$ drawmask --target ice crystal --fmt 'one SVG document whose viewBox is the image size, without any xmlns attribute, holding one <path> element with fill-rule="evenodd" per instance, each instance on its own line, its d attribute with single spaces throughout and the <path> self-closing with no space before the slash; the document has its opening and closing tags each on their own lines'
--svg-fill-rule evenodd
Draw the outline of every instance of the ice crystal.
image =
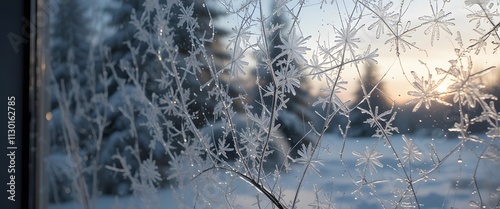
<svg viewBox="0 0 500 209">
<path fill-rule="evenodd" d="M 452 22 L 455 18 L 451 18 L 445 19 L 448 17 L 447 16 L 451 15 L 451 12 L 446 13 L 442 10 L 437 11 L 436 12 L 431 3 L 431 8 L 433 13 L 432 16 L 428 15 L 423 16 L 418 19 L 426 22 L 422 23 L 426 25 L 428 24 L 429 25 L 424 32 L 424 34 L 429 35 L 427 34 L 431 33 L 431 45 L 435 44 L 434 43 L 434 40 L 439 40 L 440 38 L 440 29 L 444 30 L 446 32 L 451 35 L 452 35 L 452 33 L 448 27 L 456 25 Z"/>
<path fill-rule="evenodd" d="M 383 164 L 377 159 L 383 157 L 383 154 L 375 150 L 366 147 L 364 153 L 356 152 L 358 151 L 353 151 L 352 154 L 357 157 L 357 162 L 356 166 L 358 166 L 364 164 L 369 170 L 370 174 L 372 174 L 377 171 L 375 166 L 377 166 L 381 168 L 383 167 Z"/>
<path fill-rule="evenodd" d="M 316 158 L 313 154 L 313 145 L 311 144 L 307 145 L 302 144 L 300 150 L 299 148 L 298 153 L 299 157 L 294 159 L 292 158 L 290 159 L 294 162 L 300 163 L 303 164 L 309 164 L 312 168 L 317 174 L 320 174 L 320 172 L 318 168 L 317 169 L 317 165 L 323 165 L 320 160 L 316 159 L 314 158 Z"/>
<path fill-rule="evenodd" d="M 193 18 L 194 10 L 193 12 L 194 3 L 193 3 L 188 7 L 181 6 L 181 14 L 178 15 L 179 22 L 178 22 L 177 26 L 180 27 L 184 25 L 185 22 L 188 28 L 191 25 L 196 24 L 196 20 Z"/>
<path fill-rule="evenodd" d="M 382 117 L 389 115 L 392 111 L 393 110 L 388 110 L 380 114 L 378 110 L 379 108 L 377 105 L 374 112 L 369 111 L 364 109 L 360 107 L 357 108 L 360 109 L 362 113 L 365 113 L 370 115 L 370 118 L 363 122 L 366 123 L 370 124 L 371 127 L 373 127 L 378 123 L 386 121 L 386 119 Z"/>
<path fill-rule="evenodd" d="M 236 46 L 232 55 L 231 68 L 231 75 L 232 77 L 236 77 L 239 74 L 245 75 L 245 65 L 246 67 L 249 63 L 243 59 L 245 56 L 245 52 L 240 46 Z"/>
<path fill-rule="evenodd" d="M 421 156 L 423 154 L 413 142 L 412 139 L 408 139 L 405 135 L 402 135 L 403 141 L 404 139 L 405 144 L 403 152 L 403 163 L 408 162 L 414 162 L 415 160 L 420 161 L 422 161 L 423 160 Z"/>
<path fill-rule="evenodd" d="M 335 41 L 336 43 L 333 48 L 336 49 L 337 47 L 339 52 L 343 49 L 348 50 L 352 53 L 354 54 L 354 50 L 360 47 L 356 44 L 360 42 L 360 38 L 357 37 L 357 33 L 363 26 L 363 25 L 356 27 L 356 25 L 350 25 L 354 23 L 349 22 L 346 26 L 339 29 L 336 28 L 337 35 L 335 37 Z"/>
<path fill-rule="evenodd" d="M 302 35 L 296 34 L 298 33 L 295 29 L 291 31 L 290 35 L 287 40 L 281 32 L 280 34 L 280 38 L 283 43 L 283 45 L 279 45 L 275 48 L 280 48 L 284 51 L 279 55 L 276 57 L 280 57 L 286 54 L 295 60 L 299 63 L 307 63 L 307 61 L 304 57 L 305 52 L 311 49 L 303 45 L 307 44 L 306 43 L 311 37 L 312 36 L 308 36 L 304 38 Z"/>
<path fill-rule="evenodd" d="M 161 177 L 158 171 L 158 167 L 156 165 L 155 161 L 151 159 L 146 159 L 148 160 L 143 161 L 141 165 L 140 166 L 140 175 L 142 180 L 149 183 L 150 184 L 157 184 L 161 179 Z"/>
<path fill-rule="evenodd" d="M 301 74 L 295 66 L 296 65 L 290 65 L 290 67 L 288 68 L 281 68 L 281 70 L 276 71 L 276 78 L 281 85 L 284 92 L 289 93 L 291 92 L 294 95 L 296 95 L 296 90 L 295 92 L 294 88 L 299 88 L 300 86 L 300 82 Z"/>
<path fill-rule="evenodd" d="M 416 103 L 413 109 L 414 112 L 418 110 L 423 103 L 426 109 L 429 109 L 433 100 L 439 103 L 447 105 L 452 105 L 447 102 L 441 99 L 440 95 L 437 91 L 437 87 L 444 81 L 441 79 L 437 81 L 432 79 L 432 75 L 429 72 L 427 80 L 423 76 L 419 77 L 415 71 L 410 71 L 414 79 L 413 86 L 416 91 L 408 91 L 408 95 L 416 97 L 416 98 L 410 100 L 405 104 L 411 104 L 416 102 Z"/>
<path fill-rule="evenodd" d="M 373 6 L 373 10 L 374 14 L 372 17 L 376 19 L 377 21 L 371 24 L 368 28 L 368 30 L 371 30 L 376 27 L 376 39 L 380 38 L 380 35 L 385 33 L 384 29 L 395 24 L 397 20 L 398 14 L 397 14 L 392 11 L 389 9 L 393 6 L 393 2 L 391 1 L 384 5 L 383 4 L 383 0 L 379 0 L 377 5 L 373 4 L 370 6 Z"/>
<path fill-rule="evenodd" d="M 413 28 L 410 28 L 412 22 L 408 21 L 404 26 L 400 23 L 394 25 L 391 29 L 391 38 L 387 39 L 385 42 L 385 44 L 391 43 L 391 49 L 395 48 L 396 52 L 396 56 L 397 54 L 399 56 L 401 52 L 406 52 L 406 48 L 411 49 L 412 47 L 416 48 L 416 42 L 412 42 L 410 39 L 412 38 L 411 33 L 415 31 Z"/>
</svg>

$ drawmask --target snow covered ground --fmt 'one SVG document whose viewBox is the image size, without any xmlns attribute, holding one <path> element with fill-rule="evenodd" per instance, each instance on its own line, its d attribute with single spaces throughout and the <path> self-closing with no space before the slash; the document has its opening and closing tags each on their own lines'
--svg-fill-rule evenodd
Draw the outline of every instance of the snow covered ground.
<svg viewBox="0 0 500 209">
<path fill-rule="evenodd" d="M 323 202 L 332 202 L 334 208 L 383 208 L 381 204 L 388 208 L 394 208 L 390 202 L 398 202 L 398 189 L 405 189 L 404 184 L 396 180 L 405 176 L 398 167 L 392 149 L 381 141 L 372 138 L 352 139 L 346 140 L 343 153 L 344 165 L 339 158 L 344 142 L 339 136 L 330 135 L 323 140 L 322 149 L 318 156 L 323 165 L 316 165 L 321 173 L 311 172 L 307 173 L 305 184 L 299 195 L 299 208 L 312 208 L 316 198 Z M 467 143 L 457 152 L 452 155 L 437 169 L 428 176 L 427 181 L 421 181 L 413 185 L 421 208 L 472 208 L 471 201 L 479 202 L 479 193 L 484 203 L 497 206 L 500 197 L 495 192 L 500 185 L 500 164 L 487 159 L 481 159 L 476 176 L 479 191 L 476 191 L 472 179 L 478 160 L 478 156 L 484 148 L 476 144 Z M 426 137 L 420 137 L 406 136 L 412 140 L 422 153 L 423 162 L 415 161 L 410 168 L 407 164 L 408 173 L 413 180 L 419 177 L 418 167 L 428 171 L 433 165 L 430 146 L 432 143 L 440 160 L 461 142 L 457 139 L 430 139 Z M 259 208 L 258 199 L 262 201 L 259 207 L 266 208 L 272 208 L 262 195 L 242 180 L 233 179 L 230 186 L 224 188 L 230 189 L 237 196 L 233 201 L 242 208 Z M 163 189 L 158 192 L 157 204 L 162 208 L 204 208 L 205 206 L 194 205 L 192 199 L 197 198 L 194 193 L 180 189 L 176 193 L 171 189 Z M 376 167 L 377 171 L 372 174 L 368 172 L 364 175 L 366 182 L 375 181 L 374 187 L 364 186 L 358 190 L 355 181 L 363 179 L 356 170 L 362 172 L 364 164 L 358 165 L 357 157 L 353 155 L 353 151 L 363 153 L 367 147 L 374 148 L 384 156 L 378 159 L 383 164 L 382 168 Z M 129 196 L 121 197 L 101 196 L 95 203 L 96 208 L 146 208 L 139 197 Z M 285 200 L 292 201 L 299 177 L 303 170 L 303 166 L 298 164 L 292 166 L 292 171 L 281 175 L 281 184 L 284 188 L 283 193 Z M 224 202 L 217 202 L 223 191 L 218 191 L 218 187 L 211 187 L 207 184 L 201 184 L 208 193 L 200 198 L 213 198 L 215 204 L 212 208 L 223 208 Z M 391 138 L 398 155 L 402 156 L 405 143 L 399 135 Z M 78 204 L 74 202 L 58 204 L 51 204 L 48 209 L 70 209 L 79 208 Z M 175 195 L 184 197 L 183 203 L 176 201 Z M 320 189 L 322 193 L 318 197 L 314 191 Z"/>
</svg>

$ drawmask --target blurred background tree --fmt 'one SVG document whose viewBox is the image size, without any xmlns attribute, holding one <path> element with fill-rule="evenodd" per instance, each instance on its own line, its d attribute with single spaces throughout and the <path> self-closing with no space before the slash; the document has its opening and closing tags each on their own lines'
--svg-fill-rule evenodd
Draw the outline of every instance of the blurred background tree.
<svg viewBox="0 0 500 209">
<path fill-rule="evenodd" d="M 386 91 L 385 87 L 385 83 L 380 77 L 378 68 L 377 68 L 375 63 L 367 62 L 361 76 L 360 84 L 355 93 L 355 100 L 351 104 L 362 109 L 375 111 L 375 108 L 378 107 L 378 113 L 384 112 L 390 109 L 392 105 L 390 100 L 384 92 Z M 365 122 L 367 119 L 371 118 L 368 114 L 364 114 L 358 109 L 354 109 L 349 116 L 351 121 L 349 134 L 352 136 L 357 137 L 369 137 L 375 134 L 375 129 Z M 369 106 L 367 100 L 369 100 L 370 105 Z"/>
<path fill-rule="evenodd" d="M 315 135 L 311 131 L 310 123 L 319 131 L 322 124 L 321 118 L 315 113 L 316 108 L 312 107 L 314 99 L 309 93 L 307 88 L 310 81 L 303 76 L 300 80 L 300 88 L 295 88 L 295 96 L 290 92 L 285 94 L 285 98 L 289 98 L 286 108 L 278 112 L 279 115 L 276 124 L 280 124 L 280 130 L 283 134 L 285 138 L 289 139 L 289 146 L 299 148 L 296 143 L 310 143 L 315 141 Z M 284 50 L 276 46 L 284 45 L 282 38 L 286 40 L 291 31 L 289 27 L 290 22 L 287 18 L 286 13 L 282 11 L 284 7 L 278 8 L 277 1 L 271 1 L 271 8 L 272 14 L 267 27 L 272 30 L 268 35 L 267 39 L 269 43 L 268 47 L 269 57 L 270 60 L 277 60 L 273 64 L 273 69 L 277 70 L 281 68 L 278 62 L 288 60 L 288 55 L 283 55 L 280 59 L 276 59 Z M 258 62 L 257 67 L 252 73 L 259 82 L 249 90 L 252 99 L 253 113 L 261 115 L 264 108 L 271 111 L 273 98 L 269 96 L 263 97 L 260 92 L 272 83 L 272 77 L 269 68 L 265 62 L 266 58 L 262 52 L 257 52 L 255 56 Z M 299 69 L 305 67 L 293 60 L 292 65 Z M 294 153 L 296 149 L 291 152 Z"/>
</svg>

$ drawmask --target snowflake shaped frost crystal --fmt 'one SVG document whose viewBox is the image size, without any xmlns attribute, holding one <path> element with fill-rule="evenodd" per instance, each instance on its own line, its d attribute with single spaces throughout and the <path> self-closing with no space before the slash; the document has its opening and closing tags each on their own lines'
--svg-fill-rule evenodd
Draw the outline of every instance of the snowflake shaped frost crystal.
<svg viewBox="0 0 500 209">
<path fill-rule="evenodd" d="M 424 32 L 425 36 L 431 33 L 431 46 L 433 46 L 434 40 L 434 39 L 439 40 L 440 38 L 440 29 L 444 30 L 446 32 L 450 35 L 452 35 L 452 33 L 448 27 L 450 26 L 454 26 L 455 25 L 452 21 L 456 19 L 452 18 L 446 19 L 451 13 L 452 12 L 445 13 L 442 9 L 438 12 L 434 10 L 433 6 L 431 5 L 432 10 L 433 12 L 432 16 L 428 15 L 423 16 L 418 18 L 419 20 L 426 21 L 422 24 L 427 25 L 429 25 Z"/>
<path fill-rule="evenodd" d="M 354 151 L 351 153 L 357 157 L 357 162 L 356 166 L 363 165 L 361 164 L 366 164 L 366 166 L 369 170 L 370 174 L 373 174 L 373 172 L 377 172 L 375 165 L 381 168 L 383 167 L 383 164 L 377 159 L 383 157 L 383 154 L 373 149 L 366 147 L 365 151 L 364 153 L 360 153 L 356 151 Z"/>
</svg>

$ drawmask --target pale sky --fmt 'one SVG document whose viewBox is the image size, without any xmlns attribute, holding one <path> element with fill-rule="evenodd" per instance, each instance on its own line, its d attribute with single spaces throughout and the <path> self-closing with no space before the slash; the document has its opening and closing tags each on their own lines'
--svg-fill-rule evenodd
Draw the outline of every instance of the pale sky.
<svg viewBox="0 0 500 209">
<path fill-rule="evenodd" d="M 461 31 L 462 38 L 465 45 L 469 44 L 469 39 L 477 37 L 478 33 L 472 31 L 474 24 L 469 22 L 465 15 L 470 13 L 469 9 L 476 9 L 477 5 L 470 7 L 466 6 L 463 0 L 453 0 L 444 7 L 445 12 L 453 12 L 446 19 L 454 18 L 455 26 L 449 26 L 452 36 L 440 28 L 440 40 L 433 40 L 435 45 L 431 46 L 431 34 L 425 35 L 424 31 L 428 26 L 423 26 L 411 34 L 412 36 L 409 40 L 416 43 L 418 47 L 427 51 L 420 51 L 414 48 L 400 54 L 404 70 L 410 81 L 414 81 L 409 71 L 414 71 L 421 75 L 426 75 L 428 70 L 418 61 L 420 60 L 426 63 L 433 74 L 436 67 L 447 69 L 450 65 L 447 61 L 455 58 L 454 48 L 458 47 L 456 41 L 457 31 Z M 383 44 L 390 37 L 382 35 L 378 40 L 375 36 L 375 29 L 368 30 L 368 26 L 377 20 L 370 17 L 371 13 L 365 9 L 364 14 L 370 15 L 359 24 L 365 26 L 356 34 L 360 41 L 358 54 L 365 51 L 369 43 L 372 50 L 378 48 L 377 66 L 381 75 L 388 71 L 384 81 L 388 87 L 387 91 L 392 99 L 399 103 L 404 102 L 410 98 L 407 93 L 411 88 L 411 84 L 404 78 L 403 73 L 396 56 L 395 50 L 390 51 L 390 44 Z M 339 15 L 346 17 L 345 12 L 338 13 L 337 7 L 329 1 L 320 9 L 319 0 L 305 2 L 305 6 L 301 8 L 299 27 L 305 37 L 311 35 L 306 45 L 311 49 L 305 57 L 309 60 L 312 56 L 313 51 L 317 50 L 317 42 L 322 43 L 329 42 L 330 46 L 334 46 L 335 34 L 332 24 L 337 27 L 341 26 Z M 423 21 L 417 18 L 424 15 L 433 15 L 429 1 L 418 1 L 412 1 L 412 6 L 402 18 L 403 26 L 409 20 L 412 27 L 420 25 Z M 358 87 L 358 74 L 354 68 L 347 68 L 342 75 L 343 79 L 349 82 L 348 91 L 340 95 L 342 99 L 352 99 L 351 95 Z M 483 52 L 473 57 L 474 67 L 483 68 L 499 64 L 498 55 L 491 55 L 491 47 L 487 55 Z M 221 23 L 234 27 L 242 20 L 237 17 L 224 18 Z M 391 9 L 399 9 L 399 1 L 395 1 Z M 264 1 L 268 8 L 264 13 L 270 13 L 269 1 Z M 347 3 L 348 10 L 352 9 L 352 3 Z M 437 4 L 441 7 L 443 1 L 439 0 Z M 293 1 L 288 6 L 295 5 L 297 1 Z M 293 12 L 297 13 L 299 7 L 295 7 Z M 389 1 L 383 1 L 382 5 L 386 5 Z M 251 54 L 247 54 L 247 58 L 251 58 Z M 344 1 L 338 1 L 340 5 Z M 316 85 L 322 85 L 318 81 Z M 434 7 L 436 2 L 432 1 Z M 345 7 L 340 9 L 345 11 Z M 350 0 L 344 2 L 351 2 Z"/>
</svg>

